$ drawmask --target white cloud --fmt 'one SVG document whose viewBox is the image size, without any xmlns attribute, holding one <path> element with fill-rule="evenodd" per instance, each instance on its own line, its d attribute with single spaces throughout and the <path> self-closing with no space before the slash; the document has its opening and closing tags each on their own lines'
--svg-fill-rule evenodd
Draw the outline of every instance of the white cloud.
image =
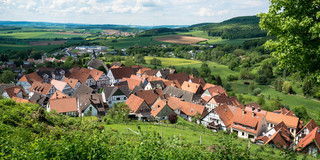
<svg viewBox="0 0 320 160">
<path fill-rule="evenodd" d="M 212 8 L 208 8 L 202 7 L 198 10 L 200 11 L 195 12 L 194 14 L 201 17 L 206 17 L 219 16 L 223 14 L 226 14 L 230 11 L 228 10 L 216 10 L 211 7 Z"/>
</svg>

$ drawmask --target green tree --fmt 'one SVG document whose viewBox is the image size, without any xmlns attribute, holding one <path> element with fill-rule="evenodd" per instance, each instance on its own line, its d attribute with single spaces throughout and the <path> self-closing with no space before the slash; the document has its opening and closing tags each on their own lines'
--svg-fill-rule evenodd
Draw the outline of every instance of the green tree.
<svg viewBox="0 0 320 160">
<path fill-rule="evenodd" d="M 286 94 L 290 93 L 291 95 L 293 92 L 293 90 L 290 82 L 288 81 L 284 81 L 286 82 L 283 82 L 282 88 L 282 92 Z"/>
<path fill-rule="evenodd" d="M 319 9 L 320 5 L 319 0 L 300 1 L 290 0 L 271 0 L 268 13 L 260 13 L 260 27 L 265 30 L 268 30 L 268 35 L 273 35 L 277 36 L 277 40 L 268 40 L 265 44 L 265 48 L 273 50 L 272 55 L 279 59 L 280 66 L 292 70 L 297 70 L 302 75 L 310 73 L 318 77 L 319 79 L 320 71 L 320 65 L 319 67 L 320 56 L 318 56 L 320 52 L 320 13 Z"/>
<path fill-rule="evenodd" d="M 128 57 L 128 59 L 127 57 L 124 63 L 124 64 L 126 67 L 130 67 L 134 65 L 135 65 L 135 64 L 132 59 Z"/>
<path fill-rule="evenodd" d="M 161 60 L 157 59 L 158 58 L 153 58 L 150 62 L 151 65 L 160 66 L 162 65 Z"/>
<path fill-rule="evenodd" d="M 305 107 L 303 105 L 299 105 L 295 107 L 292 109 L 292 110 L 295 115 L 300 118 L 304 121 L 308 121 L 310 120 L 310 116 L 309 116 L 307 111 Z"/>
<path fill-rule="evenodd" d="M 302 89 L 304 96 L 309 96 L 313 94 L 312 92 L 313 84 L 311 80 L 307 79 L 306 79 L 303 84 Z"/>
<path fill-rule="evenodd" d="M 283 80 L 279 78 L 280 79 L 275 80 L 274 85 L 275 89 L 280 92 L 282 92 L 282 90 Z"/>
<path fill-rule="evenodd" d="M 106 68 L 104 66 L 100 65 L 98 68 L 98 70 L 103 71 L 105 74 L 106 72 Z"/>
<path fill-rule="evenodd" d="M 15 77 L 15 73 L 11 71 L 7 70 L 5 70 L 1 75 L 0 79 L 2 83 L 10 83 L 14 82 Z"/>
<path fill-rule="evenodd" d="M 138 63 L 142 64 L 146 64 L 146 62 L 143 55 L 141 54 L 136 54 L 134 58 L 134 62 L 140 64 Z"/>
<path fill-rule="evenodd" d="M 254 82 L 251 82 L 248 87 L 249 92 L 252 93 L 253 93 L 254 87 Z"/>
<path fill-rule="evenodd" d="M 264 105 L 265 103 L 265 99 L 264 95 L 260 95 L 258 98 L 257 103 L 260 105 Z"/>
</svg>

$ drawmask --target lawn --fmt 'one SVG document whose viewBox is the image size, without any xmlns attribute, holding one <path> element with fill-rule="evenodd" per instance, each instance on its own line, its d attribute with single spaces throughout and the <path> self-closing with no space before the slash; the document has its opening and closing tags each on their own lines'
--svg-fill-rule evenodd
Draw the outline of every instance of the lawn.
<svg viewBox="0 0 320 160">
<path fill-rule="evenodd" d="M 151 59 L 156 58 L 160 60 L 161 60 L 162 64 L 163 67 L 167 67 L 171 65 L 175 66 L 176 68 L 187 67 L 195 68 L 200 69 L 201 67 L 202 61 L 195 60 L 191 60 L 179 58 L 170 58 L 158 57 L 154 57 L 146 56 L 145 59 L 147 64 L 150 64 Z M 229 75 L 238 75 L 238 73 L 229 69 L 227 66 L 219 64 L 215 62 L 207 62 L 208 65 L 211 70 L 211 73 L 214 75 L 219 75 L 223 78 L 225 78 Z"/>
</svg>

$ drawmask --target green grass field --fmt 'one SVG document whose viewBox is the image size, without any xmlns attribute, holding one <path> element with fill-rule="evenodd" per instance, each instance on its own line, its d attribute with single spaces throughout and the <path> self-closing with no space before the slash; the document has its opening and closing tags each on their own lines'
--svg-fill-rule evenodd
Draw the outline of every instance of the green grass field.
<svg viewBox="0 0 320 160">
<path fill-rule="evenodd" d="M 0 37 L 6 37 L 18 39 L 47 39 L 62 38 L 69 39 L 67 38 L 82 37 L 87 37 L 87 35 L 80 35 L 62 34 L 58 34 L 54 32 L 16 32 L 12 33 L 0 33 Z"/>
<path fill-rule="evenodd" d="M 291 108 L 293 108 L 299 105 L 301 105 L 305 106 L 307 110 L 309 115 L 314 119 L 318 117 L 318 113 L 320 112 L 320 103 L 303 97 L 300 95 L 290 95 L 279 92 L 272 88 L 266 85 L 255 85 L 255 88 L 260 88 L 262 91 L 262 93 L 265 97 L 266 102 L 269 103 L 267 98 L 270 94 L 270 99 L 274 98 L 275 99 L 280 98 L 280 102 L 285 105 L 287 105 Z M 246 85 L 241 82 L 235 82 L 232 86 L 233 90 L 238 94 L 244 94 L 244 97 L 248 97 L 252 99 L 253 101 L 251 102 L 253 102 L 257 101 L 257 97 L 249 93 L 248 89 L 248 85 Z"/>
<path fill-rule="evenodd" d="M 207 41 L 201 42 L 198 44 L 227 44 L 238 45 L 242 45 L 242 44 L 244 41 L 252 39 L 253 38 L 237 39 L 231 40 L 227 39 L 223 39 L 220 37 L 216 37 L 208 36 L 206 32 L 198 30 L 192 30 L 188 32 L 178 32 L 179 35 L 191 35 L 197 37 L 205 38 L 209 40 Z"/>
<path fill-rule="evenodd" d="M 150 64 L 151 59 L 156 58 L 160 60 L 161 60 L 162 64 L 163 67 L 167 67 L 171 65 L 175 66 L 176 68 L 187 67 L 195 68 L 200 69 L 201 67 L 202 62 L 197 60 L 191 60 L 179 58 L 170 58 L 158 57 L 154 57 L 146 56 L 145 59 L 147 64 Z M 225 78 L 229 75 L 238 75 L 238 73 L 229 69 L 227 66 L 219 64 L 215 62 L 207 62 L 208 65 L 211 70 L 211 73 L 214 75 L 219 75 L 223 78 Z"/>
</svg>

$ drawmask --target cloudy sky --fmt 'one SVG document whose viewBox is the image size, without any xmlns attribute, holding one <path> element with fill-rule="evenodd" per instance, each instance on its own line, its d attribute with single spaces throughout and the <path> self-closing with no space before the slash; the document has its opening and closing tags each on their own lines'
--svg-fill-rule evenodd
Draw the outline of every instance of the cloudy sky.
<svg viewBox="0 0 320 160">
<path fill-rule="evenodd" d="M 188 25 L 206 22 L 220 22 L 227 19 L 238 16 L 255 15 L 261 12 L 267 12 L 269 1 L 267 0 L 0 0 L 0 21 L 41 21 L 48 22 L 71 23 L 105 24 L 143 25 L 166 25 L 170 24 L 175 25 Z"/>
</svg>

